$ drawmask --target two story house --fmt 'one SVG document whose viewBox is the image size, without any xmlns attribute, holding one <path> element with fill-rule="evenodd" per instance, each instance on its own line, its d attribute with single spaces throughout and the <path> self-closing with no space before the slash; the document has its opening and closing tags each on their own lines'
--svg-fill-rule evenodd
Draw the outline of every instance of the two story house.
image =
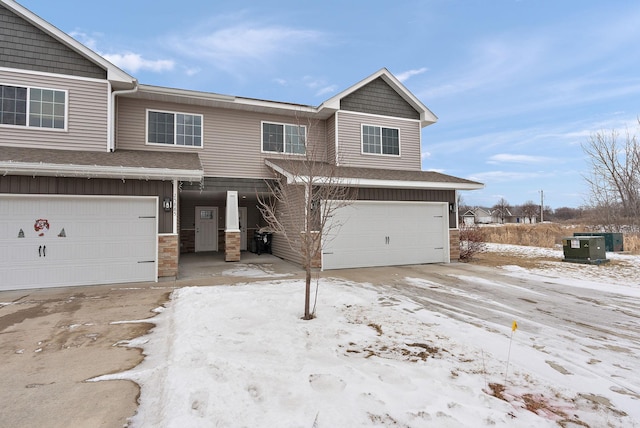
<svg viewBox="0 0 640 428">
<path fill-rule="evenodd" d="M 421 169 L 421 129 L 437 121 L 436 116 L 386 69 L 382 69 L 317 106 L 311 106 L 140 84 L 136 79 L 13 0 L 0 0 L 0 243 L 0 289 L 146 281 L 178 275 L 180 253 L 224 250 L 227 261 L 241 260 L 243 251 L 248 249 L 254 230 L 266 225 L 257 206 L 259 196 L 268 196 L 267 181 L 279 175 L 295 183 L 295 161 L 313 152 L 316 163 L 330 165 L 348 186 L 358 187 L 357 200 L 336 212 L 333 221 L 342 223 L 338 234 L 324 246 L 318 260 L 323 269 L 443 262 L 458 258 L 456 191 L 483 188 L 480 183 Z M 273 254 L 296 262 L 298 256 L 277 233 L 273 238 Z"/>
</svg>

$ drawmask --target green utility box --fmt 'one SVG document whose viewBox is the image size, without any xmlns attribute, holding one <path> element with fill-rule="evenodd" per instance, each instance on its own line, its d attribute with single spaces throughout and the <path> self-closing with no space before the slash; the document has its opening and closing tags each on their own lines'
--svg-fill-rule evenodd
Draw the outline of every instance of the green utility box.
<svg viewBox="0 0 640 428">
<path fill-rule="evenodd" d="M 585 232 L 577 232 L 572 235 L 577 236 L 603 236 L 605 239 L 605 251 L 614 252 L 620 252 L 624 251 L 623 242 L 623 233 L 607 233 Z"/>
<path fill-rule="evenodd" d="M 610 261 L 606 259 L 605 244 L 605 238 L 602 236 L 575 236 L 562 239 L 563 243 L 564 257 L 563 261 L 569 262 L 589 264 L 600 264 L 608 262 Z"/>
</svg>

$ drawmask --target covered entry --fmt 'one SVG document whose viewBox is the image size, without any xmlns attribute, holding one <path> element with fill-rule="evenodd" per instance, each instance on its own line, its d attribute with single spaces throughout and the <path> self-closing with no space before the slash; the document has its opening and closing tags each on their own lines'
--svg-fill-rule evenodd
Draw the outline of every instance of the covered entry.
<svg viewBox="0 0 640 428">
<path fill-rule="evenodd" d="M 157 281 L 158 197 L 50 195 L 32 195 L 0 194 L 0 290 L 146 281 Z"/>
<path fill-rule="evenodd" d="M 448 203 L 434 202 L 356 201 L 335 211 L 329 220 L 326 235 L 323 242 L 322 261 L 323 269 L 330 269 L 449 262 L 448 219 Z"/>
</svg>

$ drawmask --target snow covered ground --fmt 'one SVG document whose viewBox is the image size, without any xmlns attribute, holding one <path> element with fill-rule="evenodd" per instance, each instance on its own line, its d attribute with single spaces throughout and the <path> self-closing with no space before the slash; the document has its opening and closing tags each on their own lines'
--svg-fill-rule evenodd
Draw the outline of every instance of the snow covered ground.
<svg viewBox="0 0 640 428">
<path fill-rule="evenodd" d="M 406 276 L 393 284 L 375 285 L 344 280 L 337 276 L 321 280 L 316 320 L 301 321 L 303 282 L 274 276 L 258 283 L 232 286 L 192 287 L 176 290 L 166 308 L 159 308 L 152 333 L 127 344 L 145 349 L 145 361 L 132 370 L 95 379 L 132 379 L 141 385 L 140 407 L 130 424 L 135 427 L 473 427 L 491 426 L 640 427 L 640 276 L 640 256 L 611 255 L 616 264 L 593 266 L 550 261 L 543 269 L 528 270 L 513 266 L 488 270 L 466 265 L 406 268 Z M 490 251 L 521 252 L 530 257 L 562 257 L 556 250 L 491 245 Z M 235 266 L 233 275 L 242 275 L 242 265 Z M 512 331 L 512 320 L 518 321 L 518 329 Z M 247 276 L 255 276 L 254 268 L 248 268 Z"/>
</svg>

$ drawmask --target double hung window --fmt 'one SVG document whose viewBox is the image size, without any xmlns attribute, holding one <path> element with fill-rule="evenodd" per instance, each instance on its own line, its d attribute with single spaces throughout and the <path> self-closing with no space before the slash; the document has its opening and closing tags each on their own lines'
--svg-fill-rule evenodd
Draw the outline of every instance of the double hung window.
<svg viewBox="0 0 640 428">
<path fill-rule="evenodd" d="M 54 129 L 66 129 L 67 101 L 67 91 L 31 87 L 0 85 L 0 125 L 7 125 Z"/>
<path fill-rule="evenodd" d="M 362 125 L 362 152 L 365 153 L 400 156 L 400 148 L 399 129 L 379 126 L 366 125 Z"/>
<path fill-rule="evenodd" d="M 147 115 L 147 142 L 153 144 L 161 144 L 185 146 L 202 147 L 202 127 L 203 115 L 148 110 Z"/>
<path fill-rule="evenodd" d="M 265 152 L 270 152 L 294 154 L 306 154 L 306 127 L 296 125 L 272 123 L 262 122 L 262 150 Z"/>
</svg>

